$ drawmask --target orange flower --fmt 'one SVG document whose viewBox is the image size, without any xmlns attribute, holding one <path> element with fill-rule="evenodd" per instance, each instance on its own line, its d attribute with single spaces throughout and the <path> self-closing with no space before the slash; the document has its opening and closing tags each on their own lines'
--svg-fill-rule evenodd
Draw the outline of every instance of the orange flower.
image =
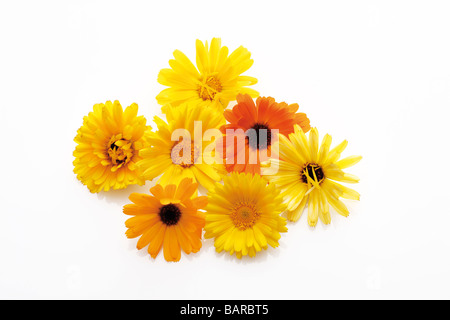
<svg viewBox="0 0 450 320">
<path fill-rule="evenodd" d="M 255 104 L 251 97 L 247 94 L 238 94 L 236 99 L 238 104 L 234 106 L 232 110 L 225 110 L 224 115 L 226 119 L 229 123 L 221 128 L 222 132 L 225 134 L 223 144 L 223 154 L 225 166 L 228 172 L 236 171 L 237 172 L 260 173 L 261 162 L 267 161 L 270 156 L 274 157 L 273 151 L 270 147 L 277 137 L 272 137 L 271 130 L 278 130 L 279 134 L 287 135 L 294 132 L 294 125 L 298 124 L 304 132 L 308 132 L 310 128 L 310 122 L 305 113 L 296 113 L 299 107 L 298 104 L 287 104 L 284 102 L 277 103 L 272 97 L 258 97 Z M 230 137 L 230 132 L 226 130 L 235 130 L 233 134 L 237 139 Z M 252 137 L 250 133 L 249 129 L 254 129 Z M 245 145 L 238 142 L 245 140 Z M 261 132 L 262 129 L 267 133 Z"/>
<path fill-rule="evenodd" d="M 128 219 L 125 224 L 128 229 L 125 234 L 129 238 L 133 238 L 140 237 L 137 243 L 138 251 L 148 245 L 148 252 L 154 259 L 159 253 L 163 247 L 165 261 L 179 261 L 181 257 L 181 248 L 186 254 L 198 252 L 202 246 L 201 238 L 203 229 L 205 222 L 205 214 L 197 209 L 203 209 L 207 204 L 207 196 L 193 197 L 197 190 L 198 184 L 192 182 L 191 178 L 184 178 L 178 185 L 170 184 L 164 187 L 158 184 L 150 189 L 152 195 L 134 193 L 130 195 L 130 199 L 133 203 L 124 206 L 123 211 L 125 214 L 135 216 Z"/>
</svg>

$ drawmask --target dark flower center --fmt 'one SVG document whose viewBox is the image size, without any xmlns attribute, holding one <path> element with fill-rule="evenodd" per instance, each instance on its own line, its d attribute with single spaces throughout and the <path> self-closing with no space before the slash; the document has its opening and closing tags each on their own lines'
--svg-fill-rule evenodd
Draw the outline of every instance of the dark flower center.
<svg viewBox="0 0 450 320">
<path fill-rule="evenodd" d="M 268 126 L 264 124 L 257 123 L 250 129 L 254 129 L 249 131 L 252 133 L 247 132 L 247 136 L 246 138 L 248 142 L 250 147 L 254 149 L 267 149 L 271 144 L 271 132 Z M 260 137 L 260 130 L 264 130 L 265 130 L 266 134 L 262 131 Z M 256 137 L 252 135 L 256 132 Z M 266 139 L 264 139 L 264 136 L 266 136 Z"/>
<path fill-rule="evenodd" d="M 308 176 L 313 180 L 318 182 L 320 183 L 324 178 L 324 174 L 322 168 L 316 164 L 310 163 L 309 163 L 302 169 L 301 174 L 301 179 L 303 183 L 308 184 Z"/>
<path fill-rule="evenodd" d="M 160 208 L 159 215 L 162 222 L 168 226 L 176 225 L 180 219 L 181 215 L 181 212 L 179 208 L 174 204 L 167 204 Z"/>
<path fill-rule="evenodd" d="M 128 163 L 133 155 L 133 147 L 131 141 L 123 139 L 121 134 L 111 137 L 109 144 L 109 148 L 107 151 L 113 165 L 115 166 Z"/>
<path fill-rule="evenodd" d="M 112 143 L 110 146 L 110 150 L 111 149 L 115 151 L 118 151 L 116 150 L 120 148 L 114 143 L 116 142 Z"/>
</svg>

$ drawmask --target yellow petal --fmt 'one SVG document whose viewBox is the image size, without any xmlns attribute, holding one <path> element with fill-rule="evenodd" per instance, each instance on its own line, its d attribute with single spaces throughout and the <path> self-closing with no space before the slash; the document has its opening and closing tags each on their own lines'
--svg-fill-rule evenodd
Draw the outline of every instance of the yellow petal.
<svg viewBox="0 0 450 320">
<path fill-rule="evenodd" d="M 311 227 L 315 227 L 317 223 L 319 214 L 318 211 L 319 210 L 318 203 L 317 194 L 317 190 L 312 190 L 314 191 L 310 193 L 308 204 L 308 223 Z"/>
<path fill-rule="evenodd" d="M 331 223 L 331 218 L 329 210 L 329 206 L 325 195 L 324 192 L 320 192 L 318 193 L 319 199 L 319 217 L 324 224 L 326 224 L 326 225 Z"/>
<path fill-rule="evenodd" d="M 325 194 L 329 204 L 341 215 L 347 217 L 349 214 L 349 212 L 347 208 L 344 203 L 329 193 L 324 190 Z"/>
<path fill-rule="evenodd" d="M 327 159 L 324 165 L 336 162 L 339 158 L 342 152 L 344 151 L 348 144 L 348 142 L 349 141 L 345 140 L 344 141 L 330 151 Z"/>
<path fill-rule="evenodd" d="M 313 128 L 310 130 L 309 139 L 310 154 L 311 160 L 314 164 L 315 163 L 317 162 L 318 154 L 318 132 L 316 128 Z"/>
<path fill-rule="evenodd" d="M 290 221 L 294 222 L 298 221 L 302 214 L 305 208 L 308 199 L 307 195 L 306 197 L 303 197 L 299 205 L 292 211 L 288 211 L 287 214 L 287 219 Z"/>
<path fill-rule="evenodd" d="M 362 156 L 349 156 L 335 163 L 342 169 L 344 169 L 352 166 L 358 163 L 362 158 Z"/>
<path fill-rule="evenodd" d="M 322 142 L 319 153 L 318 159 L 318 163 L 323 163 L 326 159 L 327 158 L 330 146 L 331 146 L 332 138 L 329 134 L 326 134 L 323 139 Z"/>
</svg>

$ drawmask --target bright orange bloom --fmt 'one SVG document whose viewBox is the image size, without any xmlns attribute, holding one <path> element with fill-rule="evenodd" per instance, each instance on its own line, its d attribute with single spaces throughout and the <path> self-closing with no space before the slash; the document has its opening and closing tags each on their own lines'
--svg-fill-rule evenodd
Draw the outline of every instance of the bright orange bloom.
<svg viewBox="0 0 450 320">
<path fill-rule="evenodd" d="M 287 104 L 284 102 L 277 103 L 272 97 L 257 97 L 256 104 L 248 94 L 238 94 L 236 99 L 238 104 L 234 106 L 232 110 L 225 110 L 224 116 L 229 123 L 221 128 L 222 132 L 225 134 L 223 143 L 224 143 L 223 154 L 225 166 L 228 172 L 241 172 L 256 173 L 260 174 L 261 162 L 267 161 L 270 156 L 275 156 L 271 147 L 277 137 L 272 136 L 271 130 L 278 130 L 279 134 L 287 135 L 294 132 L 294 125 L 299 125 L 304 132 L 308 132 L 310 128 L 310 122 L 305 113 L 296 113 L 299 107 L 298 104 Z M 226 133 L 230 129 L 235 130 L 233 134 L 237 139 Z M 253 129 L 253 136 L 251 136 L 249 129 Z M 243 139 L 245 140 L 245 144 L 239 143 Z M 261 130 L 267 130 L 266 133 L 261 133 Z"/>
<path fill-rule="evenodd" d="M 133 238 L 140 237 L 137 243 L 138 251 L 148 245 L 148 252 L 154 259 L 159 253 L 163 247 L 165 261 L 179 261 L 181 257 L 181 248 L 186 254 L 198 252 L 202 246 L 201 238 L 203 228 L 205 224 L 205 214 L 197 210 L 207 207 L 207 196 L 195 197 L 198 185 L 189 178 L 184 178 L 178 185 L 170 184 L 164 187 L 158 184 L 151 188 L 150 191 L 153 195 L 133 193 L 129 198 L 133 203 L 124 206 L 123 211 L 125 214 L 135 216 L 128 219 L 125 224 L 128 229 L 125 234 L 129 238 Z"/>
</svg>

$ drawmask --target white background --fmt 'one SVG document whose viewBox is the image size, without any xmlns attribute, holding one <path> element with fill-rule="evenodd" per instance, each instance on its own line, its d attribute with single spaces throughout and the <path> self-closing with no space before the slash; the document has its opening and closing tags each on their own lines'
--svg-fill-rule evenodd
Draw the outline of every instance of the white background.
<svg viewBox="0 0 450 320">
<path fill-rule="evenodd" d="M 450 299 L 450 257 L 449 162 L 448 137 L 450 98 L 450 3 L 445 1 L 21 1 L 1 1 L 0 8 L 0 181 L 0 299 L 443 299 Z M 131 192 L 147 192 L 153 183 L 109 193 L 91 194 L 76 178 L 72 171 L 74 138 L 83 118 L 95 103 L 118 99 L 124 107 L 136 102 L 153 127 L 153 116 L 161 113 L 154 97 L 164 88 L 155 81 L 159 70 L 166 67 L 174 49 L 179 49 L 195 61 L 195 39 L 208 40 L 215 36 L 222 38 L 222 43 L 233 50 L 242 44 L 251 51 L 254 65 L 246 74 L 259 79 L 255 88 L 264 96 L 272 96 L 278 101 L 297 102 L 322 135 L 331 133 L 334 144 L 348 138 L 349 145 L 343 156 L 362 154 L 364 158 L 357 166 L 346 170 L 361 177 L 360 184 L 352 186 L 362 194 L 360 202 L 346 201 L 351 213 L 346 219 L 333 212 L 331 225 L 308 228 L 305 215 L 282 236 L 279 248 L 262 252 L 256 258 L 239 260 L 214 251 L 213 240 L 207 240 L 198 254 L 184 255 L 179 263 L 167 263 L 160 254 L 155 261 L 135 248 L 137 239 L 126 239 L 122 208 Z"/>
</svg>

